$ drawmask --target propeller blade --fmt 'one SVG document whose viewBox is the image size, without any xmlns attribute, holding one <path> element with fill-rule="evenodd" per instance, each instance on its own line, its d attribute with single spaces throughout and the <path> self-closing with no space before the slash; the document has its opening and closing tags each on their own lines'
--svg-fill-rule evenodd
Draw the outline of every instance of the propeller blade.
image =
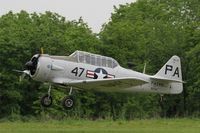
<svg viewBox="0 0 200 133">
<path fill-rule="evenodd" d="M 20 73 L 26 74 L 30 76 L 30 71 L 28 70 L 24 70 L 24 71 L 13 69 L 13 71 Z"/>
<path fill-rule="evenodd" d="M 28 70 L 24 70 L 23 73 L 29 75 L 30 77 L 30 71 Z"/>
<path fill-rule="evenodd" d="M 23 73 L 23 71 L 14 69 L 12 71 L 16 72 Z"/>
<path fill-rule="evenodd" d="M 25 70 L 23 71 L 14 69 L 11 71 L 19 72 L 17 73 L 21 73 L 23 74 L 19 76 L 19 82 L 20 82 L 24 79 L 26 75 L 30 76 L 30 71 L 29 70 Z"/>
<path fill-rule="evenodd" d="M 27 73 L 22 73 L 24 74 L 20 75 L 19 80 L 20 82 L 23 81 L 23 80 L 25 77 Z"/>
</svg>

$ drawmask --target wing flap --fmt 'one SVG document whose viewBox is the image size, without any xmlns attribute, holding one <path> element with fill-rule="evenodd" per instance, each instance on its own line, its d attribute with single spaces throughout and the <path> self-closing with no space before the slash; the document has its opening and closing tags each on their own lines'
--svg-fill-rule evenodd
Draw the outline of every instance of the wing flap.
<svg viewBox="0 0 200 133">
<path fill-rule="evenodd" d="M 90 90 L 101 91 L 118 91 L 123 90 L 123 89 L 132 87 L 145 84 L 145 83 L 149 83 L 148 82 L 142 79 L 130 77 L 126 77 L 128 78 L 122 78 L 106 79 L 100 79 L 84 80 L 75 80 L 68 82 L 64 82 L 65 85 L 67 85 L 75 87 L 82 89 Z"/>
</svg>

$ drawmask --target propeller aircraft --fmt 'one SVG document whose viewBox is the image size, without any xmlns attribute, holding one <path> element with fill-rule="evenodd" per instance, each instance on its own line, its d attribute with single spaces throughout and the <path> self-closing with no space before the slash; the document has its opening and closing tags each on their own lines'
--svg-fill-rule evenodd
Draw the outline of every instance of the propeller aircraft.
<svg viewBox="0 0 200 133">
<path fill-rule="evenodd" d="M 95 91 L 108 92 L 124 92 L 128 93 L 137 92 L 149 92 L 163 94 L 177 94 L 181 93 L 183 89 L 183 85 L 181 67 L 181 62 L 179 56 L 172 56 L 166 64 L 154 75 L 149 75 L 121 67 L 117 61 L 113 58 L 91 53 L 82 51 L 76 51 L 68 56 L 57 56 L 45 54 L 37 54 L 32 57 L 30 61 L 25 64 L 26 70 L 16 72 L 22 72 L 23 76 L 28 75 L 34 80 L 50 84 L 49 86 L 48 93 L 41 98 L 41 103 L 44 107 L 48 107 L 52 105 L 53 99 L 51 95 L 51 85 L 58 85 L 63 87 L 70 88 L 69 95 L 63 98 L 63 106 L 67 109 L 71 109 L 74 105 L 74 99 L 72 95 L 72 89 L 80 89 L 89 91 L 91 90 Z"/>
</svg>

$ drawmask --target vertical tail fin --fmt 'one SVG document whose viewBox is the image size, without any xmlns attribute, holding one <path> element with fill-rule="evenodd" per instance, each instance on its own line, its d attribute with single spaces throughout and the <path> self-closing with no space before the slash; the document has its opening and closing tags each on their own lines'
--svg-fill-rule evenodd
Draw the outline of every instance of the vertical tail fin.
<svg viewBox="0 0 200 133">
<path fill-rule="evenodd" d="M 158 82 L 162 81 L 162 84 L 163 82 L 166 86 L 165 89 L 161 90 L 160 89 L 160 93 L 162 91 L 163 93 L 174 94 L 178 94 L 182 92 L 183 88 L 182 74 L 181 69 L 181 62 L 179 57 L 177 56 L 172 56 L 169 60 L 153 77 L 153 79 L 157 81 Z"/>
<path fill-rule="evenodd" d="M 182 77 L 181 64 L 180 58 L 177 56 L 172 56 L 168 61 L 156 74 L 156 75 L 153 76 L 158 77 L 169 79 L 171 80 L 182 81 Z"/>
</svg>

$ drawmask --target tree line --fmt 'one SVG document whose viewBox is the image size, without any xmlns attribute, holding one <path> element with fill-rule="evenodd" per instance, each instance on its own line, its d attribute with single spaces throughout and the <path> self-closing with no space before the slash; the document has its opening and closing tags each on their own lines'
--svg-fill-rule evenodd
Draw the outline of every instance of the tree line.
<svg viewBox="0 0 200 133">
<path fill-rule="evenodd" d="M 170 0 L 139 0 L 130 4 L 122 5 L 118 8 L 114 7 L 114 11 L 109 22 L 103 25 L 101 31 L 97 34 L 93 33 L 87 24 L 82 19 L 70 21 L 56 13 L 51 12 L 39 13 L 28 13 L 24 11 L 17 13 L 10 12 L 0 17 L 0 113 L 0 118 L 21 118 L 22 116 L 29 117 L 40 117 L 60 119 L 65 118 L 105 119 L 107 118 L 116 119 L 154 118 L 161 117 L 200 117 L 200 33 L 200 4 L 199 0 L 180 0 L 176 1 Z M 60 99 L 68 93 L 68 90 L 62 89 L 56 86 L 52 91 L 52 95 L 55 99 L 52 108 L 45 108 L 40 105 L 40 97 L 47 92 L 48 86 L 32 80 L 27 77 L 21 82 L 19 82 L 19 74 L 12 71 L 14 69 L 23 70 L 25 62 L 29 60 L 33 54 L 37 54 L 40 47 L 44 47 L 44 52 L 53 55 L 68 55 L 72 53 L 76 50 L 81 50 L 113 57 L 119 62 L 121 66 L 142 72 L 145 63 L 147 64 L 146 73 L 154 75 L 172 55 L 177 55 L 181 58 L 182 66 L 183 80 L 185 81 L 183 94 L 175 95 L 165 95 L 161 104 L 160 99 L 160 95 L 148 93 L 135 93 L 131 94 L 107 93 L 80 91 L 75 90 L 76 103 L 75 108 L 69 111 L 63 110 Z M 128 65 L 131 61 L 132 65 Z"/>
</svg>

